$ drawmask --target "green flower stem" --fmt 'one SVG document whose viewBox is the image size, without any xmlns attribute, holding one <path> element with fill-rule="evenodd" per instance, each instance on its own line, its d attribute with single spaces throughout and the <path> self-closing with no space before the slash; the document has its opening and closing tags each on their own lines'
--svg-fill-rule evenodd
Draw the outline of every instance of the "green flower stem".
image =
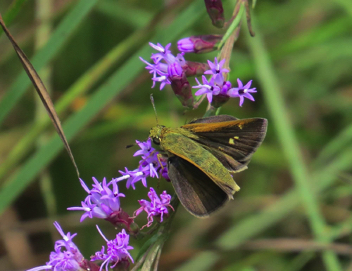
<svg viewBox="0 0 352 271">
<path fill-rule="evenodd" d="M 245 8 L 243 4 L 240 2 L 242 2 L 241 0 L 237 2 L 240 4 L 240 8 L 237 15 L 227 30 L 223 37 L 218 46 L 218 49 L 221 49 L 224 45 L 225 43 L 231 36 L 236 30 L 236 28 L 240 25 L 242 17 L 245 11 Z M 236 8 L 235 9 L 236 11 Z"/>
</svg>

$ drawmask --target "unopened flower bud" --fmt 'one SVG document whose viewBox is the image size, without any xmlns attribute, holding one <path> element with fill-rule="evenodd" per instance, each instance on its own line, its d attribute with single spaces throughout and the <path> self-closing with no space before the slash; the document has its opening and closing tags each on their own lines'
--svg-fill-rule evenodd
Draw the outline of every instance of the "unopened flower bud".
<svg viewBox="0 0 352 271">
<path fill-rule="evenodd" d="M 98 271 L 100 270 L 100 267 L 96 264 L 95 263 L 88 260 L 84 260 L 81 264 L 80 266 L 83 270 Z"/>
<path fill-rule="evenodd" d="M 205 2 L 206 8 L 209 15 L 212 21 L 212 24 L 217 27 L 221 29 L 224 25 L 225 20 L 224 16 L 224 12 L 221 0 L 204 0 Z"/>
<path fill-rule="evenodd" d="M 230 97 L 228 95 L 218 94 L 220 95 L 213 96 L 212 102 L 211 104 L 214 108 L 218 108 L 220 107 L 228 101 Z"/>
<path fill-rule="evenodd" d="M 131 226 L 134 222 L 134 221 L 133 217 L 131 217 L 124 211 L 120 208 L 119 210 L 112 213 L 106 220 L 110 222 L 115 226 L 125 226 L 128 232 L 132 231 L 131 230 Z"/>
<path fill-rule="evenodd" d="M 183 77 L 175 76 L 171 78 L 170 77 L 171 85 L 171 86 L 175 94 L 180 101 L 184 107 L 191 108 L 193 105 L 194 99 L 193 101 L 192 89 L 186 77 L 185 71 L 184 73 L 183 71 L 182 76 Z"/>
<path fill-rule="evenodd" d="M 205 53 L 213 51 L 217 49 L 217 43 L 221 41 L 222 37 L 221 35 L 200 35 L 196 36 L 193 36 L 179 40 L 177 44 L 179 52 L 192 53 Z"/>
<path fill-rule="evenodd" d="M 209 65 L 205 63 L 195 62 L 190 61 L 186 61 L 186 65 L 185 65 L 182 67 L 184 71 L 185 72 L 187 77 L 191 76 L 202 75 L 205 71 L 209 69 Z"/>
</svg>

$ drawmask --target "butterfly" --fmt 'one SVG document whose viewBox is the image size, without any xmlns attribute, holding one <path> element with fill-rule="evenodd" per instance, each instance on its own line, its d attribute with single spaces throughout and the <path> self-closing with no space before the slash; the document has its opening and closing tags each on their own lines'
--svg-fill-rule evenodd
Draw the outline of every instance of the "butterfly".
<svg viewBox="0 0 352 271">
<path fill-rule="evenodd" d="M 238 119 L 232 116 L 226 115 L 213 116 L 197 119 L 189 123 L 178 128 L 170 128 L 160 125 L 153 127 L 150 131 L 150 137 L 155 145 L 159 145 L 167 159 L 168 175 L 178 197 L 182 205 L 192 214 L 198 217 L 205 217 L 217 210 L 229 200 L 233 198 L 234 193 L 240 189 L 233 178 L 232 174 L 245 170 L 253 154 L 261 144 L 265 137 L 267 129 L 267 120 L 263 118 Z"/>
</svg>

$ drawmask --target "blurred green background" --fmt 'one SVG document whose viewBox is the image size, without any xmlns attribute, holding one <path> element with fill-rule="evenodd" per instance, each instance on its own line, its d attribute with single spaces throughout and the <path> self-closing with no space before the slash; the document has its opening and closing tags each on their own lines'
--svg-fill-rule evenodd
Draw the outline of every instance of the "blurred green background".
<svg viewBox="0 0 352 271">
<path fill-rule="evenodd" d="M 234 176 L 241 190 L 229 204 L 208 219 L 196 219 L 180 207 L 173 223 L 170 237 L 164 246 L 158 270 L 238 270 L 243 271 L 266 270 L 352 270 L 351 248 L 352 214 L 352 143 L 352 2 L 348 0 L 259 1 L 252 11 L 255 37 L 250 39 L 245 22 L 232 54 L 230 79 L 234 83 L 238 77 L 245 82 L 251 79 L 258 90 L 255 103 L 247 101 L 241 109 L 236 98 L 223 105 L 221 113 L 243 118 L 264 117 L 269 120 L 267 137 L 253 158 L 248 170 Z M 150 88 L 152 83 L 138 56 L 148 59 L 153 51 L 148 45 L 148 41 L 165 45 L 171 41 L 174 49 L 177 39 L 198 34 L 225 33 L 212 26 L 202 1 L 86 0 L 1 0 L 0 11 L 13 35 L 39 72 L 51 93 L 83 179 L 89 184 L 92 176 L 109 179 L 120 176 L 117 170 L 137 168 L 139 159 L 132 156 L 137 148 L 124 148 L 136 140 L 146 140 L 150 127 L 155 126 L 155 118 L 149 97 L 153 92 L 160 122 L 175 128 L 205 113 L 205 103 L 197 110 L 185 112 L 169 88 L 162 91 Z M 55 132 L 8 39 L 2 34 L 0 38 L 0 207 L 1 213 L 0 270 L 20 270 L 44 264 L 58 236 L 52 224 L 57 219 L 65 232 L 78 233 L 75 242 L 87 259 L 105 243 L 94 228 L 99 223 L 106 236 L 113 238 L 116 232 L 108 222 L 92 219 L 79 223 L 80 213 L 66 211 L 67 207 L 79 205 L 86 195 L 79 183 L 70 160 Z M 122 200 L 122 207 L 131 214 L 138 208 L 137 199 L 146 198 L 148 190 L 139 183 L 136 190 L 126 190 L 124 185 L 119 185 L 126 198 Z M 162 180 L 149 179 L 149 185 L 172 192 L 172 186 Z M 215 52 L 203 55 L 185 55 L 188 60 L 205 61 L 216 56 Z M 235 1 L 224 1 L 226 19 L 230 17 Z M 134 258 L 145 240 L 131 240 Z M 144 225 L 147 218 L 140 216 L 137 221 Z"/>
</svg>

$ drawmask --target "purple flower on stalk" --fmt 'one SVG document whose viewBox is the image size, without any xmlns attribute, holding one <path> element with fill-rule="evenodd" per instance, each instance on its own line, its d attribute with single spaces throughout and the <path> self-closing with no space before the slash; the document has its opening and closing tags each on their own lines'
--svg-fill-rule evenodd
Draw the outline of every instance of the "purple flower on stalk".
<svg viewBox="0 0 352 271">
<path fill-rule="evenodd" d="M 152 43 L 149 43 L 150 46 L 160 52 L 158 53 L 152 54 L 151 58 L 155 64 L 152 64 L 140 57 L 140 60 L 144 62 L 147 66 L 146 67 L 153 75 L 152 79 L 153 83 L 152 88 L 155 86 L 155 82 L 160 82 L 160 90 L 162 90 L 166 84 L 171 84 L 169 72 L 169 66 L 176 63 L 180 66 L 185 62 L 183 55 L 177 55 L 177 57 L 174 56 L 169 49 L 172 43 L 170 43 L 164 47 L 159 43 L 156 45 Z"/>
<path fill-rule="evenodd" d="M 218 61 L 216 57 L 215 56 L 214 63 L 208 60 L 209 61 L 207 61 L 210 68 L 210 70 L 205 71 L 204 74 L 211 74 L 215 81 L 215 83 L 222 85 L 224 81 L 224 78 L 223 73 L 227 73 L 230 71 L 227 69 L 221 67 L 225 64 L 225 59 L 224 59 L 219 62 Z"/>
<path fill-rule="evenodd" d="M 143 200 L 139 200 L 141 207 L 135 211 L 135 217 L 139 215 L 144 210 L 147 214 L 148 223 L 144 226 L 141 229 L 146 226 L 149 227 L 152 225 L 153 221 L 153 217 L 158 217 L 160 218 L 160 222 L 164 222 L 163 221 L 164 216 L 167 216 L 169 212 L 167 207 L 169 207 L 173 210 L 174 210 L 170 203 L 171 197 L 171 195 L 167 194 L 166 191 L 162 191 L 164 192 L 158 196 L 155 191 L 154 188 L 150 187 L 150 192 L 148 192 L 148 196 L 150 200 L 150 202 L 146 200 L 142 199 Z"/>
<path fill-rule="evenodd" d="M 219 62 L 215 57 L 214 62 L 208 61 L 209 66 L 210 70 L 205 71 L 204 74 L 208 74 L 212 76 L 208 81 L 205 76 L 202 76 L 202 80 L 203 84 L 200 84 L 198 80 L 196 79 L 198 86 L 194 86 L 193 88 L 200 88 L 195 94 L 197 96 L 207 94 L 207 96 L 209 103 L 216 108 L 220 107 L 225 103 L 231 98 L 240 97 L 240 106 L 242 106 L 245 98 L 255 101 L 251 93 L 257 92 L 255 88 L 250 88 L 252 81 L 251 79 L 244 87 L 240 79 L 237 79 L 238 84 L 238 88 L 233 88 L 230 81 L 225 81 L 225 76 L 223 75 L 229 72 L 229 70 L 222 67 L 225 62 L 225 58 Z"/>
<path fill-rule="evenodd" d="M 55 251 L 51 252 L 49 262 L 46 263 L 46 265 L 37 267 L 27 270 L 28 271 L 50 270 L 59 271 L 78 271 L 82 270 L 81 265 L 83 265 L 85 260 L 83 256 L 80 252 L 76 245 L 73 243 L 72 239 L 77 235 L 76 233 L 72 235 L 68 232 L 66 235 L 57 221 L 54 225 L 62 237 L 63 239 L 55 242 L 54 249 Z"/>
<path fill-rule="evenodd" d="M 72 207 L 66 208 L 69 210 L 84 211 L 84 213 L 81 217 L 80 223 L 87 217 L 91 218 L 95 217 L 97 218 L 106 219 L 114 213 L 120 211 L 120 197 L 125 197 L 124 193 L 119 193 L 117 182 L 113 179 L 111 182 L 107 183 L 105 177 L 101 183 L 97 181 L 96 177 L 92 177 L 94 184 L 91 186 L 94 187 L 90 190 L 82 179 L 80 179 L 80 183 L 84 189 L 88 194 L 84 201 L 81 202 L 82 206 L 80 207 Z"/>
<path fill-rule="evenodd" d="M 205 94 L 207 94 L 207 98 L 210 104 L 212 102 L 213 96 L 214 95 L 218 95 L 220 92 L 220 87 L 216 85 L 215 86 L 214 78 L 211 78 L 209 82 L 203 74 L 202 78 L 202 82 L 203 84 L 200 83 L 196 77 L 195 79 L 198 84 L 198 86 L 193 86 L 193 88 L 199 88 L 199 90 L 194 94 L 197 96 Z"/>
<path fill-rule="evenodd" d="M 149 73 L 153 74 L 152 81 L 153 81 L 152 88 L 156 87 L 155 86 L 155 82 L 161 82 L 160 89 L 161 91 L 165 85 L 166 84 L 170 84 L 169 79 L 168 81 L 166 77 L 167 73 L 163 71 L 168 69 L 166 64 L 159 63 L 158 65 L 153 65 L 146 61 L 142 58 L 140 56 L 140 60 L 146 64 L 146 69 L 149 70 Z M 159 75 L 160 75 L 160 77 L 156 76 Z"/>
<path fill-rule="evenodd" d="M 246 98 L 252 101 L 255 101 L 253 95 L 252 97 L 251 93 L 257 93 L 256 88 L 250 88 L 251 86 L 252 80 L 250 80 L 247 84 L 243 86 L 243 84 L 240 79 L 237 79 L 238 85 L 238 87 L 236 88 L 232 88 L 228 91 L 228 95 L 231 97 L 239 97 L 240 99 L 239 105 L 242 106 L 244 102 L 244 98 Z"/>
<path fill-rule="evenodd" d="M 106 271 L 110 268 L 112 269 L 118 265 L 121 265 L 125 267 L 129 267 L 129 261 L 134 262 L 132 257 L 128 251 L 133 249 L 133 247 L 129 245 L 129 236 L 124 229 L 116 235 L 116 238 L 112 240 L 108 240 L 101 231 L 98 226 L 96 226 L 98 231 L 103 238 L 106 242 L 107 249 L 105 254 L 105 246 L 102 247 L 101 251 L 96 252 L 94 256 L 91 257 L 91 261 L 95 261 L 102 260 L 103 262 L 100 268 L 101 271 L 105 267 Z"/>
<path fill-rule="evenodd" d="M 160 175 L 167 179 L 168 179 L 167 172 L 167 166 L 166 161 L 159 157 L 159 153 L 151 146 L 151 140 L 150 138 L 145 142 L 141 142 L 137 140 L 136 141 L 137 144 L 141 149 L 136 152 L 133 156 L 141 156 L 141 159 L 139 163 L 139 167 L 136 169 L 131 171 L 126 168 L 125 167 L 125 171 L 118 171 L 123 175 L 120 177 L 115 179 L 116 182 L 121 182 L 119 181 L 127 180 L 126 185 L 127 189 L 131 187 L 135 190 L 135 183 L 142 181 L 143 186 L 147 187 L 147 183 L 146 178 L 149 177 L 155 178 L 159 178 Z"/>
<path fill-rule="evenodd" d="M 160 43 L 157 43 L 157 45 L 153 44 L 154 43 L 149 42 L 149 45 L 156 50 L 160 52 L 161 53 L 152 54 L 152 56 L 151 58 L 153 59 L 155 63 L 159 63 L 162 59 L 168 59 L 170 60 L 175 57 L 172 55 L 170 50 L 168 49 L 171 47 L 171 43 L 167 44 L 164 48 Z"/>
<path fill-rule="evenodd" d="M 127 179 L 126 186 L 128 188 L 130 188 L 132 185 L 133 190 L 135 190 L 135 183 L 139 181 L 141 181 L 143 185 L 143 186 L 147 187 L 147 185 L 146 178 L 148 177 L 142 170 L 136 169 L 131 171 L 126 167 L 125 166 L 125 171 L 119 170 L 119 173 L 123 176 L 115 179 L 117 180 L 115 181 L 119 182 Z"/>
<path fill-rule="evenodd" d="M 192 63 L 188 64 L 184 57 L 184 53 L 180 53 L 175 56 L 171 53 L 170 48 L 171 44 L 169 44 L 164 47 L 160 44 L 149 43 L 151 47 L 158 51 L 158 53 L 152 54 L 151 58 L 154 64 L 150 63 L 142 58 L 140 57 L 141 61 L 142 61 L 147 65 L 146 68 L 152 75 L 152 82 L 153 80 L 152 88 L 155 87 L 155 83 L 158 82 L 160 83 L 160 90 L 162 90 L 167 84 L 171 85 L 174 92 L 177 97 L 181 102 L 183 106 L 190 108 L 193 104 L 192 90 L 187 79 L 187 76 L 202 73 L 208 66 L 201 63 Z"/>
</svg>

